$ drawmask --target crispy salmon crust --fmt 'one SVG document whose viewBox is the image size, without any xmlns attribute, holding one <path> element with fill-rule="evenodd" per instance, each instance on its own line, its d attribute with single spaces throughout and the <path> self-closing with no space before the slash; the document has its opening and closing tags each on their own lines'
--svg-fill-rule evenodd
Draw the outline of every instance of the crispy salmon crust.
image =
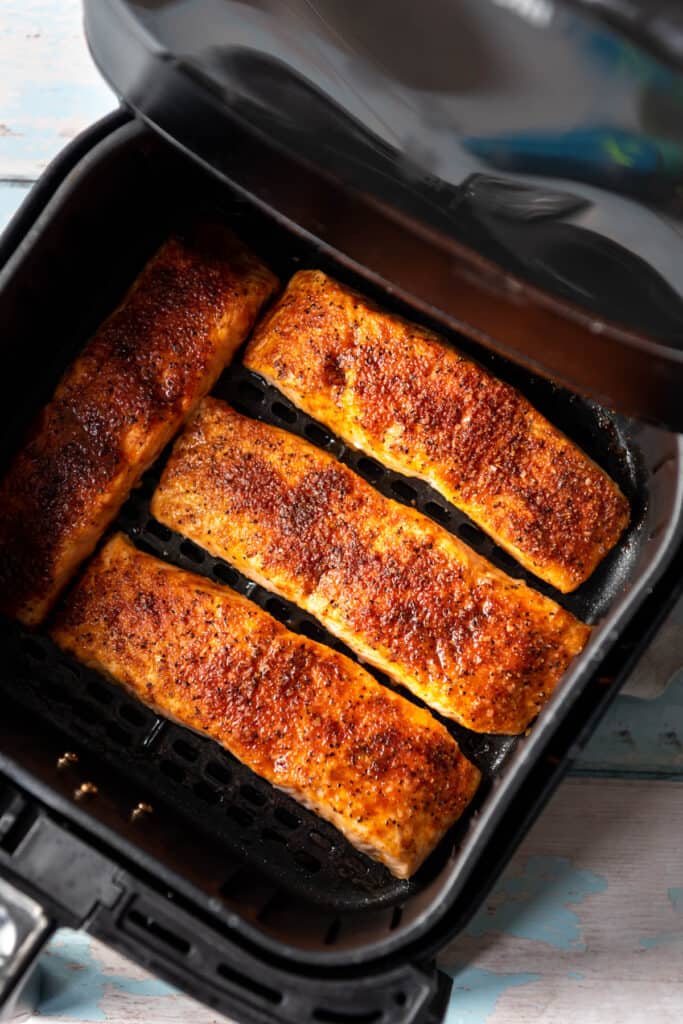
<svg viewBox="0 0 683 1024">
<path fill-rule="evenodd" d="M 216 740 L 251 769 L 335 825 L 359 849 L 385 864 L 399 878 L 411 876 L 472 799 L 481 775 L 465 758 L 446 729 L 426 712 L 381 685 L 351 659 L 288 630 L 255 605 L 229 589 L 140 552 L 121 534 L 106 543 L 58 612 L 52 635 L 60 646 L 86 664 L 114 679 L 156 711 Z"/>
<path fill-rule="evenodd" d="M 524 566 L 561 591 L 570 592 L 582 583 L 617 542 L 629 520 L 629 504 L 615 483 L 590 458 L 539 414 L 521 394 L 454 350 L 430 331 L 383 311 L 319 271 L 301 271 L 293 277 L 283 295 L 256 330 L 246 354 L 245 364 L 278 388 L 301 409 L 329 427 L 336 434 L 394 470 L 425 480 L 465 513 Z"/>
<path fill-rule="evenodd" d="M 115 516 L 129 492 L 202 397 L 208 392 L 251 328 L 260 309 L 277 287 L 277 279 L 235 236 L 222 227 L 205 225 L 195 228 L 189 237 L 169 239 L 143 270 L 117 310 L 103 324 L 64 375 L 49 405 L 42 411 L 0 485 L 0 612 L 34 626 L 46 615 L 60 591 Z"/>
<path fill-rule="evenodd" d="M 529 724 L 556 686 L 571 659 L 583 648 L 591 630 L 550 599 L 498 570 L 454 536 L 417 511 L 386 498 L 332 456 L 290 433 L 240 415 L 223 402 L 208 397 L 201 405 L 174 447 L 150 506 L 157 519 L 232 564 L 248 576 L 313 614 L 363 659 L 376 666 L 440 712 L 473 730 L 490 733 L 519 733 Z"/>
</svg>

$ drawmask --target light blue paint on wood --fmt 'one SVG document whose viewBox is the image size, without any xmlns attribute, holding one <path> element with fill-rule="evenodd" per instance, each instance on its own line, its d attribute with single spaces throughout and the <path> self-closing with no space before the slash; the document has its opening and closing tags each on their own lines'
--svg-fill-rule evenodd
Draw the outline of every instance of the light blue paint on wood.
<svg viewBox="0 0 683 1024">
<path fill-rule="evenodd" d="M 1 233 L 27 194 L 30 188 L 30 183 L 18 183 L 0 182 L 0 233 Z"/>
<path fill-rule="evenodd" d="M 577 980 L 584 980 L 585 975 L 579 972 L 573 971 L 568 971 L 566 977 Z"/>
<path fill-rule="evenodd" d="M 175 989 L 161 981 L 152 978 L 140 980 L 103 972 L 92 952 L 91 939 L 86 933 L 60 930 L 49 944 L 41 960 L 41 985 L 39 1013 L 67 1020 L 95 1022 L 107 1020 L 101 1004 L 108 987 L 113 987 L 130 994 L 152 997 L 161 997 L 175 994 Z"/>
<path fill-rule="evenodd" d="M 672 945 L 681 945 L 681 951 L 683 954 L 683 930 L 679 929 L 668 931 L 663 931 L 655 935 L 642 938 L 638 941 L 641 948 L 649 950 Z M 678 913 L 683 912 L 683 887 L 669 887 L 667 891 L 667 896 L 673 910 Z"/>
<path fill-rule="evenodd" d="M 576 767 L 588 772 L 633 773 L 649 772 L 683 777 L 683 673 L 679 673 L 666 692 L 658 699 L 647 701 L 626 697 L 619 697 L 606 713 L 596 732 L 578 760 Z"/>
<path fill-rule="evenodd" d="M 683 887 L 670 887 L 667 891 L 669 900 L 674 910 L 683 912 Z"/>
<path fill-rule="evenodd" d="M 653 936 L 639 939 L 639 943 L 642 948 L 647 950 L 667 946 L 680 944 L 683 952 L 683 929 L 669 932 L 663 932 Z"/>
<path fill-rule="evenodd" d="M 498 1000 L 508 989 L 534 983 L 541 980 L 542 975 L 530 973 L 501 974 L 470 966 L 455 968 L 449 972 L 453 976 L 454 984 L 446 1017 L 445 1024 L 485 1024 L 495 1011 Z"/>
<path fill-rule="evenodd" d="M 75 133 L 116 106 L 116 99 L 95 68 L 86 48 L 82 30 L 82 8 L 79 0 L 3 0 L 0 37 L 0 66 L 2 70 L 0 122 L 0 176 L 35 176 Z"/>
<path fill-rule="evenodd" d="M 582 940 L 581 924 L 577 913 L 571 908 L 582 903 L 588 896 L 607 890 L 607 880 L 588 870 L 576 868 L 568 858 L 553 856 L 535 856 L 527 858 L 518 874 L 505 876 L 466 930 L 467 934 L 477 937 L 487 933 L 503 933 L 546 943 L 562 950 L 582 951 L 586 948 Z"/>
</svg>

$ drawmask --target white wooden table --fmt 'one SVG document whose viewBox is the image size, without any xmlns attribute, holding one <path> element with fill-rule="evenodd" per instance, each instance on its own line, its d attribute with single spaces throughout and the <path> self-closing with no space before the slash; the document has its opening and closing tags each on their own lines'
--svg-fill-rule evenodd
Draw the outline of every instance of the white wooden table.
<svg viewBox="0 0 683 1024">
<path fill-rule="evenodd" d="M 648 703 L 621 696 L 583 756 L 580 773 L 565 782 L 531 832 L 488 901 L 466 932 L 442 954 L 442 965 L 454 975 L 454 989 L 447 1024 L 522 1024 L 536 1019 L 546 1024 L 642 1024 L 678 1024 L 683 1018 L 683 673 L 662 697 Z M 115 106 L 115 100 L 92 66 L 82 37 L 79 0 L 0 0 L 0 230 L 51 158 L 75 133 Z M 62 931 L 54 939 L 43 959 L 43 988 L 38 1017 L 47 1021 L 182 1022 L 205 1024 L 218 1018 L 83 934 Z"/>
</svg>

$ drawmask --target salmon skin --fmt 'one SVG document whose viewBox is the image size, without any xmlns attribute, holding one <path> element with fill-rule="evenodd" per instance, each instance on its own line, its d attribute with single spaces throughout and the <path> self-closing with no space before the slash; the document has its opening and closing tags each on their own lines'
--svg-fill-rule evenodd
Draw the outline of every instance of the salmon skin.
<svg viewBox="0 0 683 1024">
<path fill-rule="evenodd" d="M 147 264 L 117 310 L 103 324 L 64 375 L 47 407 L 41 412 L 0 485 L 0 611 L 29 625 L 41 623 L 61 590 L 116 515 L 129 492 L 213 384 L 251 328 L 263 303 L 273 294 L 278 280 L 230 231 L 218 225 L 198 225 L 187 236 L 170 238 Z"/>
<path fill-rule="evenodd" d="M 217 741 L 252 770 L 336 826 L 356 848 L 383 863 L 400 879 L 412 875 L 469 803 L 481 778 L 478 770 L 460 753 L 457 743 L 429 713 L 382 686 L 362 668 L 343 655 L 288 630 L 247 599 L 224 587 L 138 551 L 123 535 L 116 535 L 101 549 L 58 612 L 51 635 L 60 646 L 87 665 L 112 678 L 154 710 Z"/>
<path fill-rule="evenodd" d="M 465 513 L 526 568 L 561 591 L 569 593 L 585 581 L 618 540 L 629 520 L 629 503 L 609 476 L 537 411 L 520 393 L 453 349 L 432 332 L 387 313 L 319 271 L 301 271 L 293 277 L 283 295 L 256 330 L 245 356 L 246 365 L 281 390 L 292 402 L 348 442 L 394 470 L 424 480 Z"/>
<path fill-rule="evenodd" d="M 553 691 L 573 656 L 583 648 L 591 630 L 551 600 L 497 569 L 453 535 L 417 511 L 386 498 L 335 458 L 290 433 L 238 414 L 223 402 L 207 397 L 177 441 L 150 506 L 155 517 L 274 592 L 306 609 L 364 660 L 376 666 L 442 714 L 477 732 L 511 734 L 524 730 Z"/>
</svg>

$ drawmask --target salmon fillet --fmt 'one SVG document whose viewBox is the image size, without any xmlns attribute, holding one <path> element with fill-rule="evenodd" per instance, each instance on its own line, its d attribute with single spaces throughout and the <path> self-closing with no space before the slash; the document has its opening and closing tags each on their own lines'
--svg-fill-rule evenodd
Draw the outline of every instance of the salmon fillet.
<svg viewBox="0 0 683 1024">
<path fill-rule="evenodd" d="M 394 470 L 423 479 L 464 512 L 525 567 L 561 591 L 570 592 L 584 581 L 618 540 L 629 519 L 629 504 L 614 482 L 591 459 L 539 414 L 521 394 L 454 350 L 428 330 L 387 313 L 319 271 L 302 271 L 294 276 L 282 297 L 258 327 L 246 353 L 245 364 L 279 389 L 299 407 L 351 444 Z"/>
<path fill-rule="evenodd" d="M 58 594 L 118 512 L 128 494 L 203 395 L 207 393 L 250 330 L 261 306 L 276 289 L 277 279 L 235 236 L 222 227 L 201 225 L 188 238 L 170 238 L 142 272 L 116 311 L 106 320 L 62 378 L 50 403 L 40 414 L 0 485 L 0 612 L 35 626 L 45 617 Z"/>
<path fill-rule="evenodd" d="M 112 678 L 156 711 L 217 741 L 251 769 L 336 826 L 358 849 L 385 864 L 399 879 L 412 875 L 471 800 L 481 775 L 465 758 L 446 729 L 426 712 L 378 684 L 364 669 L 342 655 L 288 630 L 255 605 L 229 589 L 140 552 L 119 533 L 104 546 L 57 614 L 52 636 L 59 645 L 81 661 Z"/>
<path fill-rule="evenodd" d="M 573 656 L 583 648 L 591 630 L 550 599 L 500 572 L 460 540 L 417 511 L 386 498 L 331 455 L 284 431 L 240 415 L 224 403 L 207 397 L 177 441 L 150 506 L 156 518 L 232 564 L 248 576 L 310 612 L 363 659 L 376 666 L 440 712 L 474 731 L 515 734 L 525 729 L 552 692 Z"/>
</svg>

